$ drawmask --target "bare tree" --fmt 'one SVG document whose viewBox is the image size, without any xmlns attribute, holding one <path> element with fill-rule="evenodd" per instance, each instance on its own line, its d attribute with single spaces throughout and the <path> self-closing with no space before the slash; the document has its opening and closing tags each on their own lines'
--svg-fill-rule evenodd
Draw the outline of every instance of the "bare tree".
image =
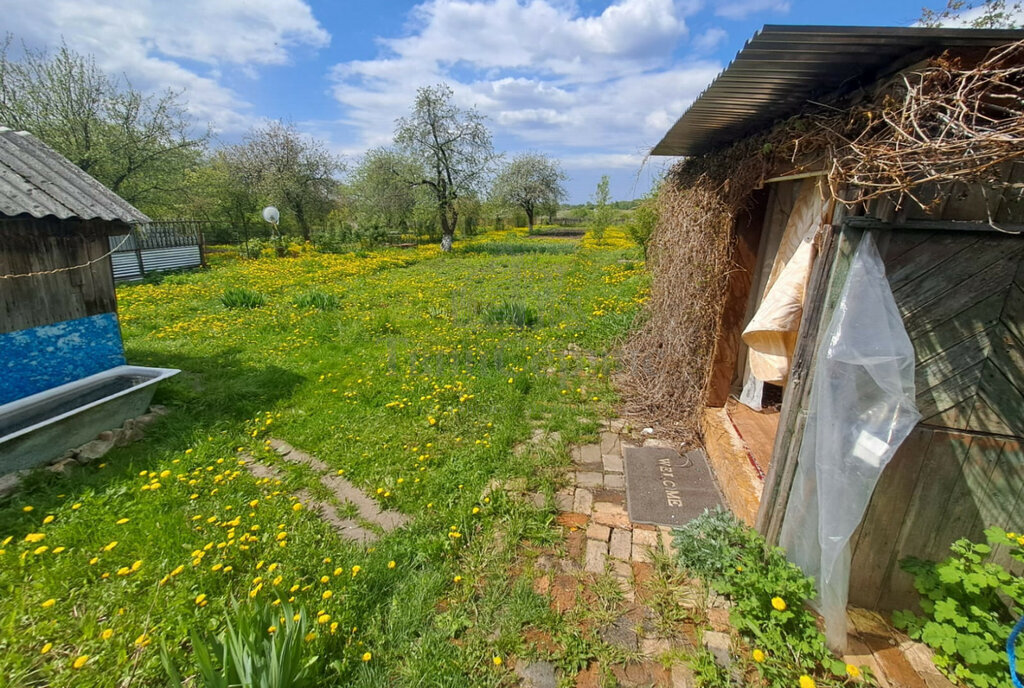
<svg viewBox="0 0 1024 688">
<path fill-rule="evenodd" d="M 329 152 L 322 141 L 301 135 L 292 124 L 275 121 L 261 127 L 255 127 L 245 136 L 242 144 L 230 148 L 225 152 L 243 184 L 263 200 L 291 213 L 304 239 L 311 240 L 311 224 L 323 220 L 333 206 L 333 196 L 338 184 L 336 177 L 343 169 L 341 159 Z"/>
<path fill-rule="evenodd" d="M 557 206 L 567 196 L 563 184 L 567 177 L 556 161 L 541 153 L 525 153 L 516 156 L 498 173 L 493 186 L 492 194 L 499 202 L 521 208 L 527 215 L 529 230 L 533 230 L 536 214 L 541 210 Z"/>
<path fill-rule="evenodd" d="M 172 197 L 182 190 L 186 171 L 199 161 L 209 137 L 209 133 L 195 134 L 180 93 L 169 90 L 157 95 L 146 95 L 134 89 L 126 79 L 111 77 L 98 68 L 93 58 L 81 55 L 62 45 L 54 54 L 23 48 L 20 60 L 9 56 L 12 39 L 9 35 L 0 46 L 0 124 L 29 131 L 130 202 L 143 207 L 159 208 L 173 202 Z"/>
<path fill-rule="evenodd" d="M 484 116 L 474 109 L 462 109 L 452 102 L 453 91 L 444 83 L 431 87 L 423 87 L 418 90 L 412 113 L 396 122 L 395 141 L 400 149 L 422 164 L 425 174 L 406 178 L 407 183 L 429 188 L 436 202 L 442 233 L 442 251 L 451 251 L 459 214 L 456 202 L 460 195 L 480 190 L 495 158 L 490 133 L 484 123 Z"/>
<path fill-rule="evenodd" d="M 944 9 L 936 11 L 924 7 L 919 21 L 921 25 L 932 28 L 962 24 L 970 28 L 986 29 L 995 28 L 1021 28 L 1024 24 L 1024 5 L 1020 2 L 1008 2 L 1004 0 L 984 0 L 977 2 L 966 0 L 947 0 L 947 5 Z"/>
</svg>

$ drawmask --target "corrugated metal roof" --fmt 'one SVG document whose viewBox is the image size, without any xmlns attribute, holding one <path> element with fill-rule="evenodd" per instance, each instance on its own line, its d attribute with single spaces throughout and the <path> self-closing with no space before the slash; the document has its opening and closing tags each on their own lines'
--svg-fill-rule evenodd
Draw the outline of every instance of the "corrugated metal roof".
<svg viewBox="0 0 1024 688">
<path fill-rule="evenodd" d="M 988 48 L 1024 39 L 1024 31 L 931 28 L 804 26 L 767 25 L 748 41 L 733 61 L 694 102 L 651 151 L 651 155 L 691 156 L 706 153 L 768 127 L 776 121 L 797 114 L 810 100 L 847 93 L 949 48 Z"/>
<path fill-rule="evenodd" d="M 117 220 L 127 223 L 147 223 L 149 218 L 41 141 L 27 132 L 17 132 L 5 127 L 0 127 L 0 215 L 13 216 L 28 214 L 37 218 L 52 216 L 60 219 L 105 220 Z"/>
</svg>

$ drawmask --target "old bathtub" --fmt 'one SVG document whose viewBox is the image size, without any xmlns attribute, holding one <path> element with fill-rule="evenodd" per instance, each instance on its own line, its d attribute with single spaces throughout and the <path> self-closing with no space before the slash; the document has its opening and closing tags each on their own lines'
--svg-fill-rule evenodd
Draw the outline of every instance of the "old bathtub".
<svg viewBox="0 0 1024 688">
<path fill-rule="evenodd" d="M 0 406 L 0 474 L 41 465 L 59 457 L 66 451 L 95 439 L 99 433 L 120 427 L 125 420 L 145 413 L 153 397 L 156 383 L 181 372 L 175 369 L 154 368 L 122 365 Z"/>
</svg>

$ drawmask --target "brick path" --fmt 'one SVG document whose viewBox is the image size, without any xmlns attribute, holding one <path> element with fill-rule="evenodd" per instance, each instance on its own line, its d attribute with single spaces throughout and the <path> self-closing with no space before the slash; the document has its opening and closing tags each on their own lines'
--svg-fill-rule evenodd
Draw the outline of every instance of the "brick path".
<svg viewBox="0 0 1024 688">
<path fill-rule="evenodd" d="M 652 553 L 671 552 L 671 529 L 630 522 L 626 507 L 623 448 L 644 443 L 625 434 L 623 421 L 611 421 L 605 424 L 598 443 L 574 447 L 571 452 L 574 468 L 565 475 L 565 485 L 554 494 L 558 523 L 564 531 L 567 557 L 559 561 L 544 563 L 549 572 L 533 582 L 535 591 L 550 596 L 552 608 L 561 613 L 587 599 L 587 587 L 595 582 L 598 576 L 611 575 L 623 593 L 624 603 L 617 612 L 621 614 L 613 623 L 599 630 L 599 635 L 604 642 L 622 649 L 630 661 L 603 668 L 594 663 L 576 676 L 575 685 L 579 688 L 601 685 L 601 673 L 610 671 L 620 686 L 661 686 L 675 688 L 688 688 L 694 684 L 690 670 L 678 661 L 667 669 L 663 666 L 664 654 L 672 649 L 693 650 L 690 640 L 683 637 L 660 637 L 655 627 L 646 584 L 654 574 Z M 517 667 L 524 687 L 546 686 L 549 682 L 536 680 L 536 662 Z M 539 506 L 545 503 L 544 495 L 533 493 L 524 496 Z M 515 492 L 515 485 L 506 485 L 505 489 Z"/>
</svg>

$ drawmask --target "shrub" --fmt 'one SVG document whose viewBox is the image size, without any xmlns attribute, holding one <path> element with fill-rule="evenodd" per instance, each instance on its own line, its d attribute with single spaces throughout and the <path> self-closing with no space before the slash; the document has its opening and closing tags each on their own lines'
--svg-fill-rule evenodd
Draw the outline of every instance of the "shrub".
<svg viewBox="0 0 1024 688">
<path fill-rule="evenodd" d="M 489 324 L 506 324 L 521 328 L 531 328 L 538 322 L 539 318 L 535 309 L 528 305 L 521 302 L 504 299 L 501 303 L 484 308 L 483 313 L 484 320 Z"/>
<path fill-rule="evenodd" d="M 246 608 L 234 603 L 233 608 L 235 622 L 227 620 L 226 629 L 218 634 L 202 633 L 193 628 L 190 635 L 193 656 L 197 665 L 198 675 L 186 685 L 207 688 L 229 688 L 237 686 L 248 688 L 303 688 L 315 685 L 314 665 L 318 658 L 308 656 L 306 637 L 311 625 L 305 613 L 295 614 L 287 603 L 278 608 L 269 607 Z M 171 688 L 183 688 L 186 684 L 168 650 L 163 647 L 161 657 Z"/>
<path fill-rule="evenodd" d="M 629 218 L 625 224 L 625 228 L 630 237 L 643 249 L 645 257 L 647 256 L 648 244 L 658 221 L 657 198 L 656 194 L 652 194 L 644 199 L 630 214 Z"/>
<path fill-rule="evenodd" d="M 801 676 L 811 676 L 821 685 L 838 685 L 852 677 L 861 675 L 861 670 L 844 664 L 829 651 L 813 614 L 805 608 L 805 602 L 815 596 L 814 582 L 786 559 L 782 549 L 768 546 L 758 533 L 740 522 L 729 512 L 720 509 L 705 513 L 676 532 L 675 546 L 682 566 L 706 579 L 721 594 L 734 602 L 730 621 L 751 645 L 757 656 L 747 662 L 754 665 L 767 686 L 782 688 L 797 685 Z"/>
<path fill-rule="evenodd" d="M 987 544 L 961 539 L 949 547 L 953 556 L 940 563 L 911 558 L 901 561 L 901 568 L 914 575 L 916 589 L 921 595 L 920 607 L 924 613 L 922 617 L 907 610 L 893 613 L 894 625 L 906 630 L 911 637 L 927 644 L 935 650 L 934 662 L 952 681 L 982 688 L 1011 685 L 1004 649 L 1015 619 L 1020 616 L 1024 602 L 1024 579 L 1007 571 L 999 564 L 991 561 L 993 546 L 1008 546 L 1011 558 L 1024 563 L 1024 537 L 993 526 L 985 531 Z"/>
<path fill-rule="evenodd" d="M 297 296 L 293 303 L 297 307 L 303 309 L 314 309 L 323 311 L 334 310 L 340 307 L 340 300 L 337 295 L 318 290 L 313 290 Z"/>
<path fill-rule="evenodd" d="M 266 304 L 266 297 L 261 293 L 245 288 L 236 287 L 227 289 L 222 295 L 221 300 L 222 304 L 228 308 L 244 308 L 253 309 L 261 307 Z"/>
</svg>

